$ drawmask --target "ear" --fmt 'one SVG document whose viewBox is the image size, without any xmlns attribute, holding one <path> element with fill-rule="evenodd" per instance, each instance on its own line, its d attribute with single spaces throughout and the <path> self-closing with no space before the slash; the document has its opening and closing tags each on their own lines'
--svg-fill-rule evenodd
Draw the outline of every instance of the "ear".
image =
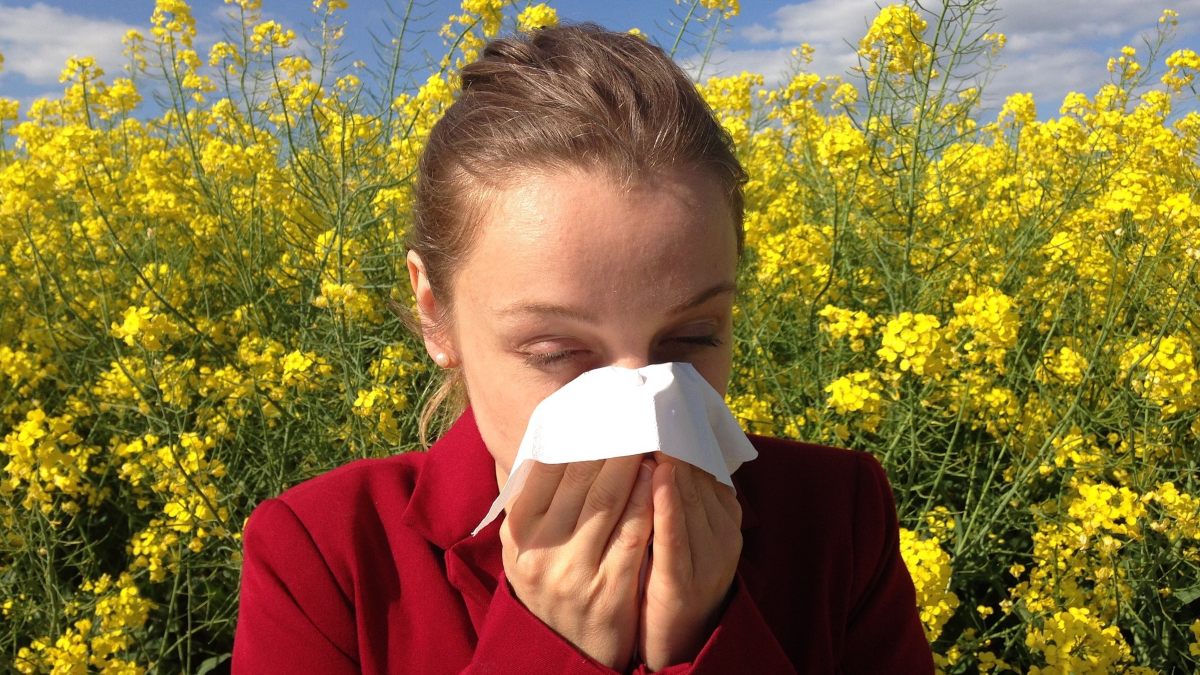
<svg viewBox="0 0 1200 675">
<path fill-rule="evenodd" d="M 417 252 L 410 250 L 407 255 L 407 265 L 420 319 L 423 338 L 428 354 L 442 367 L 457 363 L 457 353 L 448 336 L 435 329 L 435 318 L 439 316 L 442 308 L 432 290 L 424 264 Z M 437 354 L 445 354 L 446 362 L 438 361 Z"/>
</svg>

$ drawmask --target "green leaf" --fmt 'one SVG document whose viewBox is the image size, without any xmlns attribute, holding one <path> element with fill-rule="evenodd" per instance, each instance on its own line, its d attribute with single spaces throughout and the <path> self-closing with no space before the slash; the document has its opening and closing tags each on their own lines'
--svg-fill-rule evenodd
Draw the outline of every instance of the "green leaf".
<svg viewBox="0 0 1200 675">
<path fill-rule="evenodd" d="M 231 653 L 227 653 L 208 658 L 201 663 L 196 671 L 196 675 L 204 675 L 212 671 L 220 665 L 231 658 Z"/>
<path fill-rule="evenodd" d="M 1173 592 L 1174 596 L 1184 605 L 1189 604 L 1198 598 L 1200 598 L 1200 584 L 1189 588 L 1180 589 Z"/>
</svg>

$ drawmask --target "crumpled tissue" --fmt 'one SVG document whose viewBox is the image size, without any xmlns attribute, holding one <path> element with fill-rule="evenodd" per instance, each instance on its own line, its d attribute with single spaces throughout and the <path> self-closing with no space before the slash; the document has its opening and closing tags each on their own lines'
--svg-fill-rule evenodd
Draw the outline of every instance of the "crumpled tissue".
<svg viewBox="0 0 1200 675">
<path fill-rule="evenodd" d="M 743 463 L 757 457 L 757 453 L 719 394 L 690 363 L 669 362 L 631 369 L 611 365 L 585 372 L 543 400 L 532 413 L 507 480 L 486 516 L 471 533 L 477 534 L 500 514 L 519 494 L 532 467 L 530 460 L 551 464 L 604 459 L 658 451 L 704 470 L 726 485 L 733 487 L 731 476 Z"/>
</svg>

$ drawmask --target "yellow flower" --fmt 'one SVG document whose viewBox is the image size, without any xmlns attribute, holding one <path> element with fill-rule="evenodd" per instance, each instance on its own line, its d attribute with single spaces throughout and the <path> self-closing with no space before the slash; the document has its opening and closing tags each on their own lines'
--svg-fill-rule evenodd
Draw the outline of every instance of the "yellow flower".
<svg viewBox="0 0 1200 675">
<path fill-rule="evenodd" d="M 260 53 L 264 53 L 273 48 L 284 49 L 290 47 L 295 38 L 295 32 L 290 29 L 286 29 L 277 22 L 269 20 L 254 26 L 251 35 L 251 51 Z"/>
<path fill-rule="evenodd" d="M 923 38 L 927 23 L 916 11 L 907 5 L 896 4 L 883 7 L 859 44 L 858 54 L 868 63 L 867 73 L 872 77 L 878 75 L 881 66 L 886 66 L 887 71 L 896 75 L 913 75 L 927 67 L 933 51 Z"/>
<path fill-rule="evenodd" d="M 1032 625 L 1027 633 L 1025 642 L 1030 649 L 1043 655 L 1047 664 L 1045 668 L 1032 667 L 1029 672 L 1034 675 L 1057 673 L 1107 673 L 1123 671 L 1123 666 L 1132 665 L 1130 649 L 1118 627 L 1101 620 L 1085 607 L 1069 607 L 1064 610 L 1053 613 L 1040 628 Z"/>
<path fill-rule="evenodd" d="M 766 395 L 760 397 L 753 394 L 748 393 L 727 399 L 727 403 L 734 416 L 749 433 L 769 435 L 774 434 L 776 426 L 771 397 Z"/>
<path fill-rule="evenodd" d="M 518 29 L 522 31 L 531 31 L 539 28 L 558 26 L 558 19 L 557 12 L 551 7 L 543 3 L 540 3 L 526 8 L 517 16 Z"/>
<path fill-rule="evenodd" d="M 943 550 L 937 537 L 922 537 L 910 530 L 901 527 L 899 534 L 901 554 L 912 578 L 917 594 L 917 602 L 926 636 L 930 642 L 936 641 L 946 623 L 958 607 L 960 598 L 949 589 L 952 573 L 949 554 Z"/>
<path fill-rule="evenodd" d="M 1036 373 L 1036 380 L 1043 383 L 1073 386 L 1079 385 L 1083 380 L 1083 376 L 1089 366 L 1085 357 L 1069 347 L 1063 346 L 1055 350 L 1049 351 L 1043 355 L 1042 361 Z"/>
<path fill-rule="evenodd" d="M 826 305 L 817 314 L 824 320 L 821 324 L 821 329 L 835 339 L 849 338 L 852 351 L 861 353 L 865 348 L 864 338 L 870 337 L 874 330 L 874 321 L 866 312 L 845 310 L 831 305 Z"/>
<path fill-rule="evenodd" d="M 872 371 L 863 370 L 848 374 L 835 380 L 825 387 L 824 391 L 829 394 L 828 405 L 841 415 L 855 415 L 858 422 L 865 429 L 872 432 L 876 431 L 881 421 L 882 398 L 880 394 L 882 383 L 877 379 Z"/>
<path fill-rule="evenodd" d="M 756 86 L 762 86 L 764 82 L 763 75 L 744 71 L 740 74 L 726 77 L 712 77 L 697 87 L 701 94 L 714 111 L 721 124 L 730 134 L 736 146 L 741 146 L 748 142 L 750 134 L 750 119 L 753 109 L 752 89 Z"/>
<path fill-rule="evenodd" d="M 1133 341 L 1120 357 L 1120 367 L 1129 377 L 1129 382 L 1134 392 L 1161 407 L 1162 413 L 1169 416 L 1197 408 L 1200 391 L 1195 386 L 1200 378 L 1196 365 L 1192 345 L 1186 337 L 1170 335 L 1160 338 L 1151 338 Z"/>
<path fill-rule="evenodd" d="M 987 363 L 996 368 L 998 372 L 1005 372 L 1005 358 L 1009 350 L 1016 344 L 1019 325 L 1017 306 L 1012 298 L 994 289 L 984 288 L 954 304 L 955 317 L 947 325 L 949 331 L 960 331 L 966 333 L 962 347 L 970 363 L 974 364 Z"/>
<path fill-rule="evenodd" d="M 111 335 L 121 339 L 129 346 L 138 346 L 151 351 L 160 351 L 180 337 L 181 331 L 169 317 L 144 306 L 136 306 L 127 308 L 120 324 L 114 322 L 111 326 Z"/>
<path fill-rule="evenodd" d="M 1031 93 L 1025 92 L 1009 95 L 1004 104 L 998 116 L 998 122 L 1003 126 L 1017 126 L 1028 125 L 1036 121 L 1037 117 L 1036 105 Z"/>
<path fill-rule="evenodd" d="M 1194 82 L 1196 72 L 1200 70 L 1200 56 L 1192 49 L 1182 49 L 1172 53 L 1165 61 L 1168 70 L 1161 77 L 1161 82 L 1177 94 Z"/>
<path fill-rule="evenodd" d="M 938 318 L 932 315 L 908 312 L 902 312 L 897 318 L 888 321 L 884 328 L 881 338 L 881 347 L 876 351 L 879 358 L 889 364 L 894 364 L 902 371 L 910 371 L 918 375 L 930 375 L 937 378 L 944 367 L 942 337 L 939 330 L 941 326 Z"/>
<path fill-rule="evenodd" d="M 740 12 L 740 5 L 739 0 L 700 0 L 701 5 L 711 11 L 718 11 L 722 12 L 722 18 L 729 19 L 737 16 Z M 681 1 L 682 0 L 677 0 L 677 4 Z"/>
</svg>

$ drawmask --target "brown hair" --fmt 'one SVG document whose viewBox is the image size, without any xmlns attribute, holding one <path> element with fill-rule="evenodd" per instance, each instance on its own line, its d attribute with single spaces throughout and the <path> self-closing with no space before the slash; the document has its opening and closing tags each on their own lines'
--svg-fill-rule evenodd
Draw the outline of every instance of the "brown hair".
<svg viewBox="0 0 1200 675">
<path fill-rule="evenodd" d="M 475 239 L 491 196 L 522 179 L 578 168 L 604 172 L 622 186 L 668 168 L 702 168 L 716 177 L 724 190 L 736 225 L 738 257 L 743 247 L 743 186 L 748 177 L 735 155 L 732 141 L 685 72 L 661 49 L 632 34 L 610 32 L 591 22 L 540 29 L 488 42 L 479 59 L 461 69 L 461 94 L 433 127 L 418 164 L 412 224 L 406 244 L 422 258 L 431 289 L 444 311 L 424 329 L 442 332 L 449 327 L 452 279 Z M 459 416 L 467 402 L 460 371 L 452 368 L 425 405 L 419 423 L 421 444 L 427 447 L 427 429 L 444 402 L 449 405 L 439 415 L 443 424 Z"/>
</svg>

